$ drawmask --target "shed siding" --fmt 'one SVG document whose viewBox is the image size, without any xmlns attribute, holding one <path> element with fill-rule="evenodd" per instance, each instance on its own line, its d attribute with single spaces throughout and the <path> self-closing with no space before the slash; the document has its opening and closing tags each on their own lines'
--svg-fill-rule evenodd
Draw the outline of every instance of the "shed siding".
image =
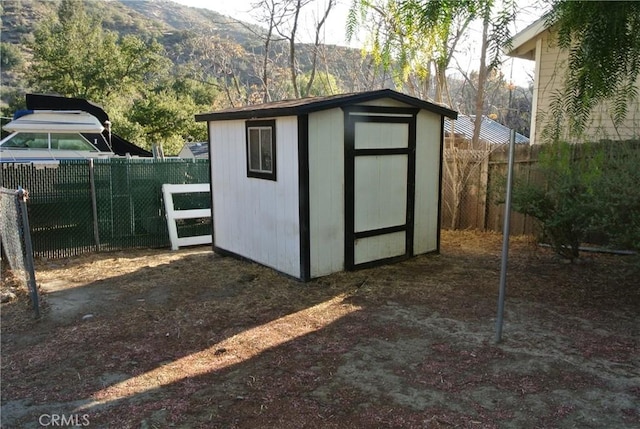
<svg viewBox="0 0 640 429">
<path fill-rule="evenodd" d="M 310 247 L 311 277 L 317 277 L 344 270 L 344 230 L 345 226 L 344 191 L 344 118 L 342 109 L 333 109 L 309 114 L 309 197 L 310 219 Z"/>
<path fill-rule="evenodd" d="M 553 35 L 546 31 L 542 35 L 540 61 L 538 68 L 538 74 L 535 82 L 537 99 L 536 100 L 535 125 L 535 135 L 531 136 L 530 141 L 533 143 L 543 143 L 541 134 L 544 129 L 544 126 L 550 118 L 550 106 L 552 102 L 552 97 L 554 93 L 562 88 L 564 76 L 563 72 L 566 68 L 567 55 L 561 52 L 553 40 Z"/>
<path fill-rule="evenodd" d="M 355 245 L 354 259 L 354 263 L 358 264 L 389 258 L 390 256 L 403 255 L 406 249 L 406 231 L 382 235 L 369 237 L 358 239 Z"/>
<path fill-rule="evenodd" d="M 355 232 L 359 232 L 406 224 L 408 162 L 406 153 L 401 155 L 371 156 L 358 156 L 355 160 L 354 220 Z"/>
<path fill-rule="evenodd" d="M 297 121 L 295 117 L 276 118 L 276 151 L 277 181 L 246 177 L 246 160 L 245 120 L 210 122 L 210 128 L 212 149 L 211 170 L 213 188 L 212 197 L 215 209 L 214 216 L 214 242 L 216 247 L 245 257 L 295 277 L 300 277 L 299 219 L 298 192 Z"/>
<path fill-rule="evenodd" d="M 442 145 L 441 122 L 441 115 L 422 110 L 417 117 L 416 168 L 414 222 L 414 243 L 413 250 L 415 255 L 438 250 L 438 215 L 440 168 L 440 153 Z"/>
</svg>

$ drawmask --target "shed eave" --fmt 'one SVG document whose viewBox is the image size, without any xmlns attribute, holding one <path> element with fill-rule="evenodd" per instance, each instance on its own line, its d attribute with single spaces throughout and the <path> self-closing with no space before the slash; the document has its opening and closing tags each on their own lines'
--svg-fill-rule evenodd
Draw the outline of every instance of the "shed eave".
<svg viewBox="0 0 640 429">
<path fill-rule="evenodd" d="M 288 102 L 276 102 L 258 105 L 253 108 L 249 106 L 217 112 L 205 113 L 195 115 L 196 122 L 259 118 L 285 116 L 296 116 L 370 101 L 378 99 L 388 98 L 405 103 L 411 106 L 433 112 L 453 119 L 457 119 L 457 112 L 446 107 L 403 94 L 390 89 L 384 89 L 359 93 L 306 99 L 292 100 Z M 283 103 L 291 104 L 283 107 Z"/>
<path fill-rule="evenodd" d="M 271 117 L 296 116 L 300 113 L 300 109 L 288 108 L 268 108 L 266 109 L 260 109 L 237 111 L 229 111 L 205 113 L 201 114 L 196 114 L 195 117 L 196 122 L 218 121 L 245 119 L 254 119 Z"/>
</svg>

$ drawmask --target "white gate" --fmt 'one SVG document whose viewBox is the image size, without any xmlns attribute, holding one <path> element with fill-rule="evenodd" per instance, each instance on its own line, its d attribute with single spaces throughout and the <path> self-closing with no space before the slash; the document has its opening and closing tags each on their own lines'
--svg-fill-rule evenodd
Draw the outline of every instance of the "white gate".
<svg viewBox="0 0 640 429">
<path fill-rule="evenodd" d="M 199 209 L 175 210 L 173 200 L 173 194 L 197 193 L 210 192 L 210 184 L 163 184 L 162 188 L 166 213 L 168 230 L 171 243 L 172 250 L 176 250 L 180 247 L 193 245 L 208 244 L 212 243 L 212 234 L 198 236 L 180 237 L 178 236 L 176 220 L 181 219 L 191 219 L 212 217 L 212 209 Z"/>
</svg>

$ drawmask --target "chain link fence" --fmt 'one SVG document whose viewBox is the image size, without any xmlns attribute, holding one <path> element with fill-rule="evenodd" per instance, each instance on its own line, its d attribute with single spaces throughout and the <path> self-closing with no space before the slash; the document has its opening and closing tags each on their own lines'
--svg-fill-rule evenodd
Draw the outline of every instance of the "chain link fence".
<svg viewBox="0 0 640 429">
<path fill-rule="evenodd" d="M 209 160 L 194 160 L 172 159 L 165 160 L 127 159 L 106 160 L 71 160 L 49 165 L 2 164 L 2 183 L 4 187 L 29 189 L 31 195 L 30 206 L 31 227 L 34 254 L 41 257 L 60 258 L 96 251 L 106 251 L 133 248 L 153 248 L 169 246 L 169 239 L 162 197 L 162 183 L 178 184 L 210 183 Z M 202 235 L 211 231 L 211 223 L 201 222 L 194 225 L 184 225 L 182 235 Z M 206 194 L 185 199 L 179 204 L 211 207 L 210 196 Z"/>
<path fill-rule="evenodd" d="M 13 190 L 0 187 L 0 245 L 3 257 L 8 263 L 13 273 L 23 284 L 29 292 L 36 317 L 39 317 L 39 301 L 34 266 L 32 246 L 26 202 L 29 193 L 23 189 Z"/>
</svg>

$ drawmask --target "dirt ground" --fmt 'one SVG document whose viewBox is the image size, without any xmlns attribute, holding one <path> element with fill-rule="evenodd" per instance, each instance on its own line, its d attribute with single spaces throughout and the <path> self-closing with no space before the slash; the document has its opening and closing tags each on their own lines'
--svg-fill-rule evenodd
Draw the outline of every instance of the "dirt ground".
<svg viewBox="0 0 640 429">
<path fill-rule="evenodd" d="M 258 265 L 216 255 L 206 246 L 172 252 L 166 249 L 96 254 L 62 260 L 37 261 L 36 272 L 43 302 L 42 318 L 35 320 L 25 292 L 1 307 L 2 428 L 62 427 L 105 428 L 640 428 L 640 262 L 636 256 L 588 253 L 577 264 L 565 263 L 525 238 L 511 240 L 505 319 L 502 343 L 494 343 L 500 264 L 501 238 L 500 234 L 443 231 L 441 254 L 420 256 L 398 264 L 324 277 L 304 285 Z M 10 286 L 11 278 L 5 273 L 3 287 Z"/>
</svg>

